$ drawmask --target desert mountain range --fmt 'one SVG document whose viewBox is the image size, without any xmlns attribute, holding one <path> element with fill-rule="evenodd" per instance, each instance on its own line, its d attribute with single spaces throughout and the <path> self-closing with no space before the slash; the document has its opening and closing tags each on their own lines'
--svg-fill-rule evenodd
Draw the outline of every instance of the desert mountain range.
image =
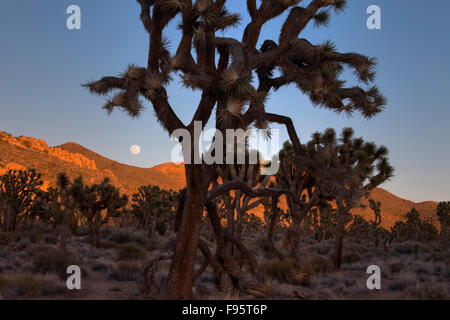
<svg viewBox="0 0 450 320">
<path fill-rule="evenodd" d="M 82 174 L 87 183 L 100 183 L 104 177 L 109 177 L 112 184 L 121 189 L 121 191 L 130 195 L 143 185 L 157 185 L 164 189 L 180 190 L 185 186 L 184 169 L 184 164 L 167 163 L 149 168 L 142 168 L 126 165 L 106 158 L 78 144 L 71 142 L 55 147 L 49 147 L 44 140 L 27 137 L 16 137 L 4 132 L 0 132 L 0 175 L 9 170 L 17 170 L 33 168 L 40 172 L 44 181 L 44 189 L 55 183 L 57 173 L 65 171 L 72 180 Z M 435 214 L 437 202 L 430 201 L 417 203 L 400 198 L 383 189 L 378 188 L 371 193 L 370 198 L 382 202 L 382 226 L 389 228 L 397 221 L 403 220 L 406 213 L 414 207 L 418 210 L 422 218 L 435 220 Z M 374 219 L 370 209 L 354 209 L 353 213 L 359 214 L 368 220 Z M 263 211 L 262 206 L 253 210 L 257 216 L 261 216 Z M 363 201 L 366 205 L 369 201 Z"/>
</svg>

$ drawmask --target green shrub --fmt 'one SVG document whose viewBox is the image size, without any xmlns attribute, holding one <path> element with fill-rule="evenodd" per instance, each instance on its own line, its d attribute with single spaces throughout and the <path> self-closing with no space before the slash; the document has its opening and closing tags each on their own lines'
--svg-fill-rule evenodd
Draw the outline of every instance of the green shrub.
<svg viewBox="0 0 450 320">
<path fill-rule="evenodd" d="M 117 260 L 137 260 L 142 259 L 146 257 L 146 250 L 141 246 L 135 243 L 127 243 L 125 244 L 119 245 L 116 250 L 116 256 Z"/>
</svg>

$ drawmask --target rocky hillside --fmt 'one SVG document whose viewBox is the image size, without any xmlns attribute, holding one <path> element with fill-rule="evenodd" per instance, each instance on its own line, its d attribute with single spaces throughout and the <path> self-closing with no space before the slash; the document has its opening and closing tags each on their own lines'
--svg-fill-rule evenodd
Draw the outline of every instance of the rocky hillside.
<svg viewBox="0 0 450 320">
<path fill-rule="evenodd" d="M 141 168 L 125 165 L 102 156 L 75 143 L 68 143 L 54 147 L 50 147 L 42 140 L 25 137 L 15 137 L 0 131 L 0 174 L 12 169 L 16 170 L 28 168 L 33 168 L 42 173 L 46 188 L 54 183 L 57 173 L 66 172 L 72 179 L 82 175 L 88 183 L 100 183 L 104 177 L 109 177 L 114 185 L 120 188 L 124 192 L 130 194 L 136 191 L 140 186 L 149 184 L 158 185 L 162 188 L 176 190 L 182 189 L 185 185 L 184 168 L 182 164 L 167 163 L 150 168 Z M 403 220 L 406 213 L 414 207 L 418 210 L 423 217 L 429 219 L 435 219 L 436 202 L 429 202 L 415 203 L 398 197 L 383 189 L 376 189 L 371 193 L 371 198 L 382 203 L 382 223 L 383 227 L 389 227 L 399 220 Z M 374 217 L 370 209 L 355 209 L 353 213 L 360 214 L 370 221 Z M 260 207 L 253 210 L 256 215 L 261 216 L 264 210 Z M 286 205 L 282 202 L 282 206 Z"/>
</svg>

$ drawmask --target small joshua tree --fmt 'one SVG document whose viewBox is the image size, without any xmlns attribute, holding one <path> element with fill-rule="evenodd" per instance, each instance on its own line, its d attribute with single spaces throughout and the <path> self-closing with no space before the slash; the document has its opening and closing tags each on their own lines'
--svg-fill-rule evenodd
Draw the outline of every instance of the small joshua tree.
<svg viewBox="0 0 450 320">
<path fill-rule="evenodd" d="M 40 175 L 35 170 L 31 169 L 32 170 L 9 171 L 0 178 L 0 219 L 1 227 L 4 232 L 15 231 L 18 224 L 26 220 L 30 215 L 34 198 L 38 193 L 40 189 L 39 188 L 43 183 Z"/>
<path fill-rule="evenodd" d="M 60 200 L 61 206 L 62 215 L 59 233 L 60 249 L 65 250 L 66 241 L 67 237 L 70 233 L 70 226 L 72 225 L 74 218 L 74 212 L 75 204 L 73 199 L 70 193 L 70 188 L 71 182 L 65 173 L 59 173 L 57 176 L 57 187 L 56 191 L 58 192 Z"/>
<path fill-rule="evenodd" d="M 138 192 L 133 195 L 133 203 L 131 212 L 139 222 L 145 232 L 148 232 L 150 244 L 150 246 L 153 246 L 153 241 L 156 231 L 163 235 L 174 220 L 173 217 L 175 211 L 176 201 L 176 194 L 172 190 L 168 191 L 160 189 L 158 186 L 143 186 L 139 188 Z"/>
<path fill-rule="evenodd" d="M 437 207 L 437 213 L 438 219 L 440 223 L 441 229 L 441 238 L 444 245 L 447 246 L 449 245 L 449 237 L 448 232 L 450 225 L 450 201 L 448 202 L 440 202 Z"/>
<path fill-rule="evenodd" d="M 65 250 L 66 239 L 69 234 L 76 231 L 78 220 L 75 214 L 75 202 L 70 191 L 71 184 L 70 180 L 64 172 L 57 175 L 56 188 L 51 187 L 46 191 L 40 191 L 33 200 L 32 211 L 33 216 L 53 225 L 54 227 L 58 229 L 60 249 Z"/>
<path fill-rule="evenodd" d="M 338 112 L 352 113 L 358 111 L 368 118 L 381 111 L 386 102 L 376 87 L 346 87 L 340 76 L 347 67 L 354 70 L 357 77 L 364 85 L 374 82 L 375 59 L 355 53 L 339 53 L 331 41 L 316 46 L 300 36 L 310 22 L 320 25 L 327 25 L 332 9 L 337 13 L 342 12 L 346 5 L 346 0 L 276 0 L 246 0 L 250 22 L 242 30 L 242 39 L 237 39 L 221 36 L 227 28 L 239 26 L 240 16 L 226 11 L 227 0 L 137 0 L 141 9 L 140 19 L 149 36 L 148 64 L 143 67 L 131 65 L 124 74 L 118 77 L 106 77 L 86 85 L 92 93 L 102 95 L 113 94 L 104 106 L 109 113 L 118 106 L 132 116 L 139 116 L 143 109 L 142 98 L 150 101 L 159 122 L 171 135 L 179 129 L 186 129 L 190 134 L 189 141 L 183 141 L 183 154 L 190 155 L 185 161 L 187 188 L 179 203 L 181 218 L 176 247 L 165 291 L 166 298 L 178 299 L 192 297 L 193 276 L 203 211 L 211 199 L 208 195 L 215 173 L 215 165 L 195 162 L 199 151 L 194 130 L 196 121 L 206 126 L 216 108 L 216 128 L 222 131 L 226 129 L 246 129 L 252 125 L 263 129 L 270 123 L 279 123 L 286 126 L 296 154 L 303 154 L 300 141 L 290 118 L 281 115 L 268 113 L 265 109 L 268 95 L 274 90 L 293 84 L 310 97 L 313 103 Z M 200 103 L 193 109 L 193 119 L 187 124 L 183 123 L 170 105 L 166 88 L 173 74 L 178 74 L 187 88 L 201 91 Z M 169 52 L 163 33 L 169 22 L 180 17 L 181 38 L 174 52 Z M 265 24 L 284 13 L 288 13 L 277 39 L 260 39 L 262 29 Z M 212 193 L 227 192 L 237 188 L 249 194 L 253 191 L 242 184 L 230 183 L 225 187 L 219 186 Z M 274 73 L 279 70 L 279 76 Z"/>
<path fill-rule="evenodd" d="M 378 232 L 378 228 L 381 224 L 382 217 L 381 216 L 381 202 L 377 202 L 370 198 L 369 203 L 370 209 L 371 209 L 375 216 L 374 220 L 372 222 L 372 228 L 375 239 L 375 246 L 378 247 L 379 236 Z"/>
<path fill-rule="evenodd" d="M 353 219 L 353 221 L 349 228 L 349 234 L 353 236 L 356 240 L 357 241 L 361 243 L 362 239 L 367 239 L 368 236 L 369 238 L 371 227 L 367 221 L 361 216 L 359 215 L 355 215 Z"/>
<path fill-rule="evenodd" d="M 90 186 L 86 186 L 83 182 L 82 177 L 80 177 L 75 180 L 70 190 L 72 196 L 75 201 L 77 207 L 86 219 L 88 224 L 89 230 L 90 242 L 93 247 L 98 247 L 100 244 L 100 228 L 109 222 L 110 218 L 118 216 L 125 207 L 128 201 L 127 195 L 120 195 L 120 190 L 109 184 L 109 179 L 106 177 L 102 183 Z"/>
</svg>

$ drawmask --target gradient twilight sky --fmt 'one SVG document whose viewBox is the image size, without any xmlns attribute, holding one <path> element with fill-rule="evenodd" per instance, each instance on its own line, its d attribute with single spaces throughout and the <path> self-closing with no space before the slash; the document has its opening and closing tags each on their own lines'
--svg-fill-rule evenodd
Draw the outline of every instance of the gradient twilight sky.
<svg viewBox="0 0 450 320">
<path fill-rule="evenodd" d="M 110 117 L 101 109 L 103 98 L 92 96 L 79 84 L 108 75 L 117 75 L 130 63 L 146 66 L 148 38 L 139 21 L 139 8 L 134 0 L 18 0 L 0 2 L 0 131 L 45 139 L 52 146 L 73 141 L 112 159 L 132 165 L 147 167 L 170 161 L 170 151 L 174 144 L 158 125 L 149 104 L 141 119 L 132 119 L 117 110 Z M 389 100 L 386 111 L 368 121 L 357 115 L 350 119 L 327 110 L 315 108 L 293 85 L 270 95 L 268 110 L 291 116 L 303 142 L 315 131 L 333 127 L 339 130 L 343 127 L 353 126 L 357 135 L 389 147 L 391 161 L 396 170 L 396 176 L 382 187 L 401 197 L 414 201 L 437 200 L 450 200 L 450 80 L 450 40 L 450 0 L 432 0 L 428 2 L 413 0 L 348 0 L 349 7 L 344 14 L 333 16 L 329 28 L 313 29 L 311 25 L 301 36 L 316 44 L 329 39 L 334 41 L 341 52 L 353 51 L 377 57 L 379 61 L 377 84 Z M 199 98 L 198 94 L 181 88 L 180 82 L 176 79 L 168 89 L 171 104 L 184 122 L 190 120 Z M 66 27 L 66 8 L 73 4 L 80 5 L 82 12 L 82 30 L 69 31 Z M 382 8 L 382 30 L 368 30 L 366 26 L 366 8 L 374 3 Z M 243 21 L 239 28 L 227 31 L 227 35 L 239 37 L 248 19 L 243 0 L 228 0 L 229 11 L 242 13 Z M 264 28 L 260 40 L 276 39 L 284 16 L 272 21 Z M 176 23 L 172 23 L 165 33 L 175 47 L 179 38 Z M 139 156 L 130 155 L 129 148 L 136 143 L 143 149 Z M 283 130 L 282 139 L 286 141 L 287 137 Z"/>
</svg>

